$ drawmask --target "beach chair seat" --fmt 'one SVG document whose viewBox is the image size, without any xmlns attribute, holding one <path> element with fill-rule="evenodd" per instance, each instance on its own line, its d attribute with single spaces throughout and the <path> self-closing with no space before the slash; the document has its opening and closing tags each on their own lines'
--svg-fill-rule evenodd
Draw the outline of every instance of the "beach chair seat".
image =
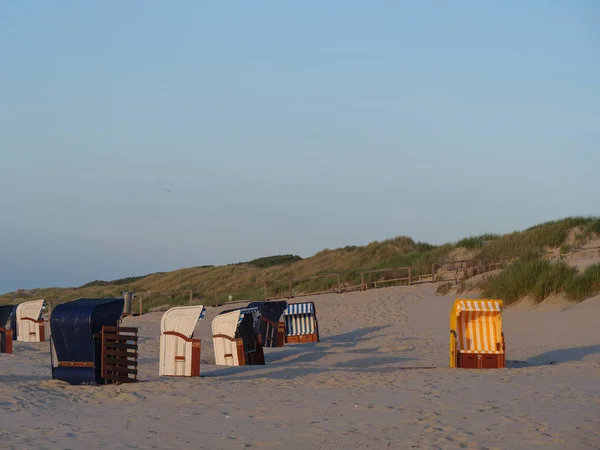
<svg viewBox="0 0 600 450">
<path fill-rule="evenodd" d="M 16 311 L 17 341 L 28 342 L 45 342 L 45 325 L 42 316 L 43 310 L 46 306 L 46 301 L 44 299 L 24 302 L 18 305 Z"/>
<path fill-rule="evenodd" d="M 288 304 L 286 309 L 283 314 L 285 327 L 285 344 L 298 344 L 315 342 L 319 342 L 319 334 L 318 323 L 315 306 L 313 302 L 302 302 L 300 303 L 292 303 Z"/>
<path fill-rule="evenodd" d="M 161 320 L 159 376 L 200 376 L 201 339 L 193 339 L 194 329 L 199 320 L 203 319 L 205 314 L 205 306 L 200 305 L 196 306 L 190 306 L 174 307 L 165 312 Z"/>
<path fill-rule="evenodd" d="M 257 332 L 260 315 L 259 308 L 242 308 L 223 312 L 216 317 L 212 323 L 212 329 L 215 358 L 215 364 L 219 365 L 234 366 L 257 365 L 264 365 L 265 361 L 261 335 Z"/>
</svg>

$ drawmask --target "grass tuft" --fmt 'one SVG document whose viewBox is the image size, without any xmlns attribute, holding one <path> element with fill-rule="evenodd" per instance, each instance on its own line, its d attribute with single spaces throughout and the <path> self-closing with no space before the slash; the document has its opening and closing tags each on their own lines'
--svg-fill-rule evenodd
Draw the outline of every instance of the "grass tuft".
<svg viewBox="0 0 600 450">
<path fill-rule="evenodd" d="M 574 301 L 580 301 L 593 296 L 600 292 L 600 264 L 596 264 L 589 267 L 581 274 L 575 277 L 570 283 L 566 285 L 566 293 L 569 298 Z"/>
<path fill-rule="evenodd" d="M 484 247 L 488 242 L 499 238 L 500 236 L 496 234 L 491 234 L 486 234 L 464 238 L 456 242 L 456 247 L 462 248 L 473 249 L 480 249 Z"/>
<path fill-rule="evenodd" d="M 436 293 L 441 295 L 444 296 L 448 294 L 452 289 L 452 283 L 443 283 L 439 285 L 436 291 Z"/>
</svg>

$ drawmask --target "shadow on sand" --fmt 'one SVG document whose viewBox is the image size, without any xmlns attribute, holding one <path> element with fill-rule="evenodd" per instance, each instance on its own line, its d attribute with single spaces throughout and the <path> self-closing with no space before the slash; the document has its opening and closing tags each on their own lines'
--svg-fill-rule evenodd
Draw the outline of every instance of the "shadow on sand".
<svg viewBox="0 0 600 450">
<path fill-rule="evenodd" d="M 559 349 L 546 352 L 528 359 L 526 362 L 527 366 L 535 366 L 552 365 L 569 362 L 582 361 L 589 355 L 600 353 L 600 345 L 589 345 L 591 346 L 576 347 L 564 349 Z"/>
<path fill-rule="evenodd" d="M 560 364 L 569 362 L 582 361 L 588 356 L 600 353 L 600 345 L 592 345 L 588 346 L 578 347 L 563 349 L 552 350 L 530 358 L 524 361 L 516 360 L 507 360 L 507 367 L 517 368 L 526 367 L 535 367 Z"/>
<path fill-rule="evenodd" d="M 390 326 L 369 327 L 325 339 L 318 343 L 296 345 L 292 345 L 270 351 L 266 356 L 266 366 L 235 367 L 212 370 L 202 375 L 206 377 L 222 377 L 223 381 L 257 379 L 266 377 L 275 379 L 290 380 L 304 376 L 339 370 L 346 372 L 377 373 L 395 372 L 402 369 L 398 367 L 380 367 L 417 360 L 411 357 L 386 355 L 363 357 L 335 363 L 329 366 L 311 367 L 297 367 L 297 364 L 314 363 L 330 355 L 340 353 L 339 349 L 343 349 L 343 354 L 372 355 L 377 353 L 377 348 L 356 349 L 357 343 L 363 344 L 378 336 L 366 336 L 380 331 Z"/>
</svg>

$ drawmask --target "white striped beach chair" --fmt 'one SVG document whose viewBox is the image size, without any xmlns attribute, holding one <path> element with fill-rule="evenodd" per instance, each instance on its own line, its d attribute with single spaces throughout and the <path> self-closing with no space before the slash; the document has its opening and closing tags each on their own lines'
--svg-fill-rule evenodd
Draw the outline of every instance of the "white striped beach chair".
<svg viewBox="0 0 600 450">
<path fill-rule="evenodd" d="M 28 301 L 19 304 L 16 310 L 17 341 L 30 342 L 45 342 L 45 328 L 44 321 L 42 317 L 43 310 L 46 308 L 46 303 L 44 299 L 40 299 L 40 300 Z"/>
<path fill-rule="evenodd" d="M 300 343 L 319 342 L 318 320 L 316 314 L 316 309 L 313 302 L 304 302 L 300 303 L 289 303 L 283 315 L 285 327 L 285 343 Z"/>
<path fill-rule="evenodd" d="M 502 318 L 503 302 L 499 300 L 475 299 L 456 299 L 450 315 L 450 367 L 471 368 L 505 368 L 505 342 L 502 330 Z"/>
<path fill-rule="evenodd" d="M 201 339 L 193 339 L 194 330 L 199 320 L 204 318 L 206 310 L 201 304 L 196 306 L 181 306 L 172 308 L 165 312 L 161 320 L 159 371 L 159 376 L 200 376 Z"/>
</svg>

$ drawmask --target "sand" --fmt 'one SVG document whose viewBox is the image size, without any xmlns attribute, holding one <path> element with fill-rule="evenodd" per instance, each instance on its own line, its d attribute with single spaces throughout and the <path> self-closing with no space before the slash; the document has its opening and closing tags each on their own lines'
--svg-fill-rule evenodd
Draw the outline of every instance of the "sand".
<svg viewBox="0 0 600 450">
<path fill-rule="evenodd" d="M 507 369 L 475 371 L 448 368 L 448 315 L 455 296 L 437 296 L 433 284 L 314 297 L 320 324 L 321 343 L 265 350 L 267 365 L 237 368 L 215 367 L 210 330 L 211 319 L 224 308 L 208 308 L 206 319 L 198 324 L 195 335 L 203 340 L 201 378 L 158 378 L 158 341 L 161 312 L 123 319 L 124 325 L 140 327 L 140 382 L 136 384 L 75 387 L 51 379 L 48 343 L 15 343 L 14 355 L 0 355 L 0 448 L 39 448 L 86 449 L 105 448 L 242 449 L 246 448 L 335 449 L 355 448 L 440 449 L 595 449 L 600 448 L 600 297 L 573 305 L 556 298 L 538 307 L 525 302 L 504 311 L 508 365 Z"/>
</svg>

